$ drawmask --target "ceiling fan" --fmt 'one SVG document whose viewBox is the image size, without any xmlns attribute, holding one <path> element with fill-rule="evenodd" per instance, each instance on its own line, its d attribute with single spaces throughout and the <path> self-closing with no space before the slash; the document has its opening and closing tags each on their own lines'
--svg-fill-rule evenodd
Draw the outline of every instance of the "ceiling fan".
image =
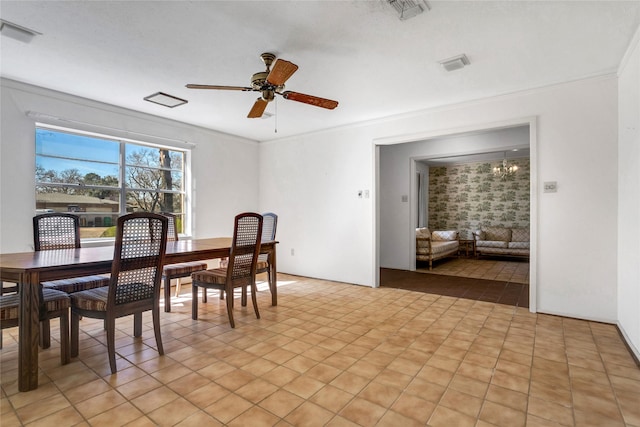
<svg viewBox="0 0 640 427">
<path fill-rule="evenodd" d="M 256 100 L 247 117 L 250 118 L 258 118 L 262 116 L 268 103 L 274 99 L 276 94 L 280 95 L 286 99 L 296 101 L 315 106 L 328 109 L 333 109 L 337 107 L 338 102 L 333 100 L 327 99 L 292 91 L 284 91 L 284 84 L 295 72 L 298 68 L 298 66 L 286 60 L 277 59 L 272 69 L 271 66 L 276 58 L 274 54 L 270 53 L 264 53 L 259 55 L 266 66 L 266 71 L 258 72 L 252 75 L 250 87 L 194 84 L 187 84 L 186 87 L 192 89 L 228 90 L 261 92 L 262 96 Z"/>
</svg>

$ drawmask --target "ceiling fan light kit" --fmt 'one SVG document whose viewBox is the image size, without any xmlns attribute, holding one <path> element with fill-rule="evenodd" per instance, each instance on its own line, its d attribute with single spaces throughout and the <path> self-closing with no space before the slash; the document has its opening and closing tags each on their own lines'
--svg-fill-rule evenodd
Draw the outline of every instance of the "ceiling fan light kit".
<svg viewBox="0 0 640 427">
<path fill-rule="evenodd" d="M 329 109 L 335 109 L 339 102 L 314 96 L 291 91 L 284 91 L 285 83 L 297 70 L 298 66 L 288 61 L 281 59 L 276 60 L 276 56 L 271 53 L 263 53 L 260 56 L 266 67 L 265 71 L 258 72 L 253 74 L 250 81 L 251 87 L 195 84 L 187 84 L 186 87 L 192 89 L 228 90 L 245 91 L 253 91 L 261 93 L 261 97 L 256 100 L 247 117 L 250 118 L 257 118 L 262 117 L 269 102 L 274 101 L 276 93 L 286 99 L 308 104 L 314 106 Z"/>
</svg>

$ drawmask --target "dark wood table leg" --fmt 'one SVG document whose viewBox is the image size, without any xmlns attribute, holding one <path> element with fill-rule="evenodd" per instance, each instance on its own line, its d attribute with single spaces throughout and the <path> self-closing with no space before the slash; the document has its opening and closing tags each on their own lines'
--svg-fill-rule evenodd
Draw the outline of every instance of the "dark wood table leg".
<svg viewBox="0 0 640 427">
<path fill-rule="evenodd" d="M 18 381 L 19 391 L 29 391 L 38 388 L 38 352 L 39 330 L 39 273 L 21 274 L 20 307 L 19 321 L 18 368 Z"/>
<path fill-rule="evenodd" d="M 276 266 L 277 262 L 276 257 L 276 246 L 274 245 L 272 250 L 270 254 L 271 260 L 271 278 L 270 289 L 272 297 L 272 306 L 277 306 L 277 270 Z"/>
</svg>

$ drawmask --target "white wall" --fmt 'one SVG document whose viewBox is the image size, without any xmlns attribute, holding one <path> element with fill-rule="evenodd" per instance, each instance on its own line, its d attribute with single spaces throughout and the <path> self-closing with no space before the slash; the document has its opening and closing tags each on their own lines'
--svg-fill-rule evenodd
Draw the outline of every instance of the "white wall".
<svg viewBox="0 0 640 427">
<path fill-rule="evenodd" d="M 277 239 L 280 243 L 278 250 L 278 270 L 288 273 L 358 284 L 370 285 L 372 276 L 373 230 L 373 167 L 371 137 L 364 129 L 352 128 L 340 131 L 319 133 L 299 138 L 292 138 L 260 144 L 260 208 L 261 212 L 272 211 L 278 214 Z M 359 190 L 363 190 L 363 198 L 358 197 Z"/>
<path fill-rule="evenodd" d="M 536 300 L 538 311 L 588 319 L 614 322 L 617 318 L 616 300 L 617 226 L 617 76 L 606 76 L 381 120 L 356 127 L 345 128 L 262 144 L 260 148 L 260 209 L 274 211 L 281 215 L 278 227 L 278 238 L 282 243 L 278 260 L 281 271 L 367 285 L 376 285 L 375 199 L 357 199 L 356 191 L 361 188 L 373 188 L 375 181 L 375 143 L 394 143 L 420 140 L 458 130 L 533 116 L 537 117 L 537 153 L 536 181 L 531 185 L 538 198 L 538 223 L 531 226 L 537 231 L 538 246 L 537 295 Z M 390 237 L 380 245 L 394 244 L 389 250 L 406 251 L 410 216 L 401 212 L 384 231 Z M 558 181 L 558 193 L 542 194 L 543 181 Z M 398 188 L 395 194 L 409 194 L 408 188 Z M 296 255 L 290 256 L 290 248 L 296 248 Z M 607 237 L 595 241 L 594 235 Z"/>
<path fill-rule="evenodd" d="M 618 297 L 618 325 L 638 358 L 640 358 L 640 192 L 640 30 L 639 28 L 622 63 L 619 73 L 618 91 L 619 101 L 619 143 L 618 166 L 619 193 L 618 204 L 618 277 L 619 290 Z"/>
<path fill-rule="evenodd" d="M 192 179 L 190 183 L 194 188 L 193 211 L 195 220 L 192 226 L 196 237 L 231 236 L 233 231 L 233 218 L 238 212 L 257 210 L 258 194 L 258 146 L 255 142 L 152 116 L 126 110 L 92 101 L 7 80 L 1 80 L 0 183 L 0 252 L 32 251 L 32 228 L 31 221 L 35 208 L 35 119 L 27 116 L 28 111 L 59 117 L 67 120 L 91 124 L 91 126 L 59 121 L 59 125 L 106 133 L 114 133 L 104 127 L 127 130 L 129 138 L 170 144 L 181 148 L 184 144 L 170 142 L 163 138 L 175 139 L 196 144 L 192 152 Z M 135 133 L 153 135 L 158 138 L 140 136 Z"/>
</svg>

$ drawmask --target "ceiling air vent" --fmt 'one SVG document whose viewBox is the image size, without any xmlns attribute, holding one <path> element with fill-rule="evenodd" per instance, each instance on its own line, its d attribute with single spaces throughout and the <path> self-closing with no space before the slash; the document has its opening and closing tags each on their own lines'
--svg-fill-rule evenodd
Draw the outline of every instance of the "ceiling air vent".
<svg viewBox="0 0 640 427">
<path fill-rule="evenodd" d="M 420 14 L 426 10 L 428 11 L 430 8 L 426 1 L 422 0 L 387 0 L 390 5 L 395 9 L 399 16 L 399 20 L 406 20 Z"/>
</svg>

